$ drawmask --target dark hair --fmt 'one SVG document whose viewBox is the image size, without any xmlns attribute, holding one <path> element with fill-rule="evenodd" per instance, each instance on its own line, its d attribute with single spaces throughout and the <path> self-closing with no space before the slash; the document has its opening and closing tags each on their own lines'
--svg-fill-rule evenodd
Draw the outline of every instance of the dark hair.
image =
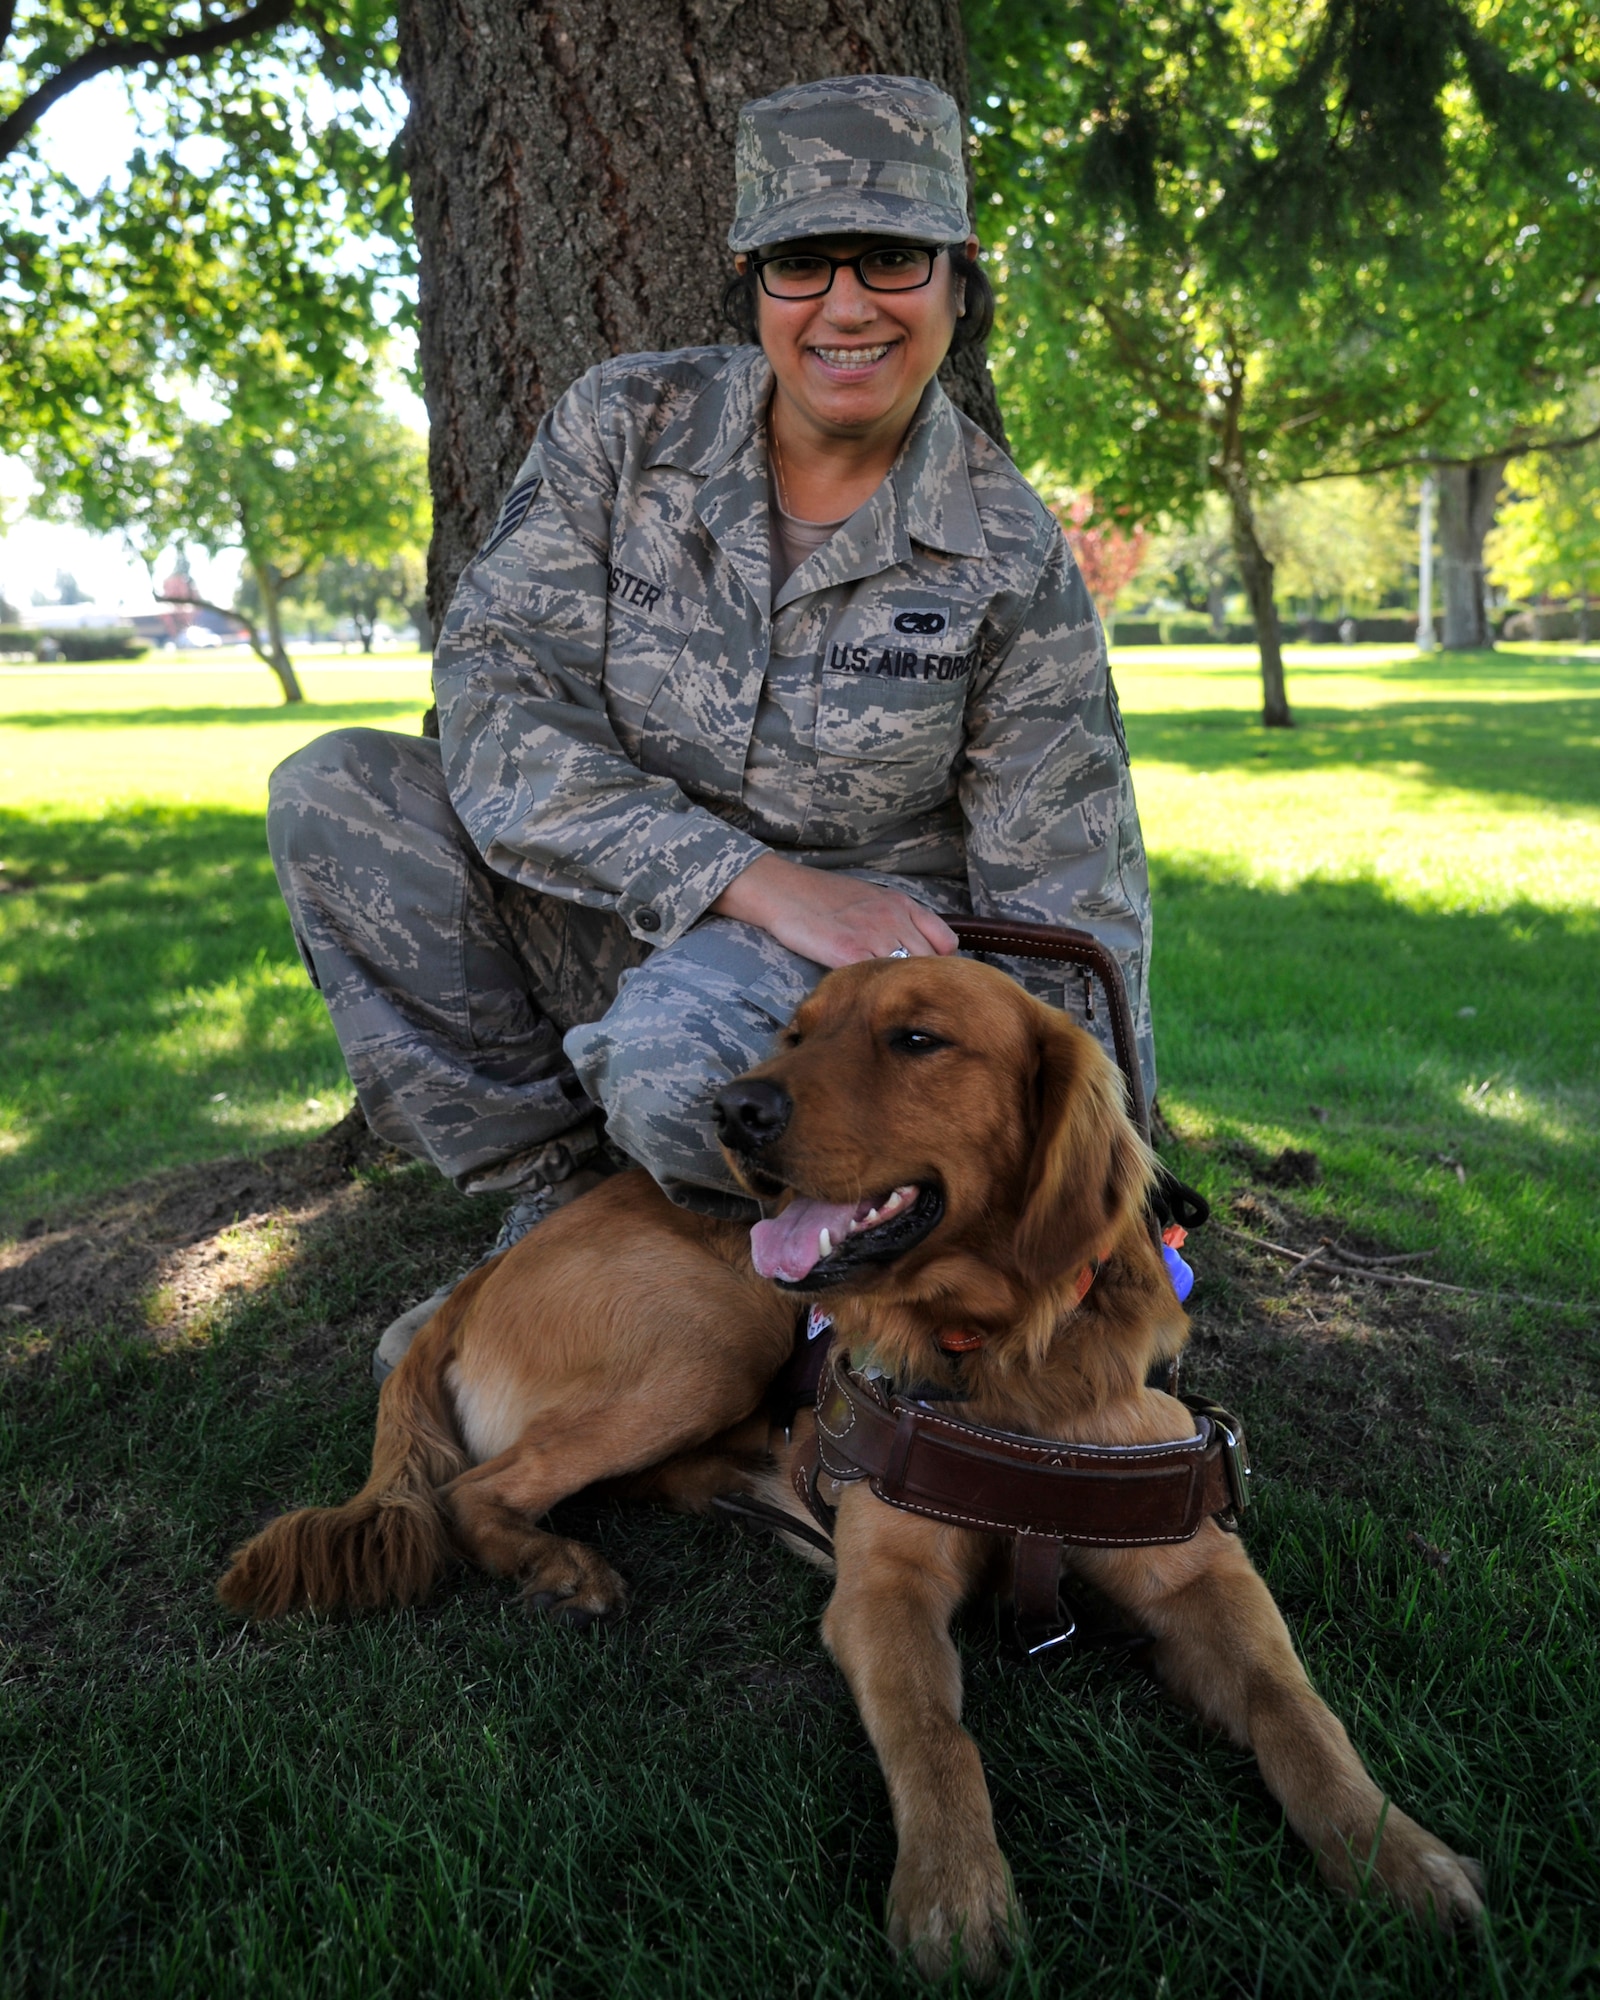
<svg viewBox="0 0 1600 2000">
<path fill-rule="evenodd" d="M 996 302 L 993 288 L 982 266 L 959 246 L 947 246 L 953 279 L 965 283 L 965 307 L 954 328 L 950 352 L 984 344 L 993 329 Z M 743 274 L 734 273 L 725 288 L 722 301 L 722 314 L 746 344 L 758 344 L 758 281 L 753 264 L 748 266 Z"/>
</svg>

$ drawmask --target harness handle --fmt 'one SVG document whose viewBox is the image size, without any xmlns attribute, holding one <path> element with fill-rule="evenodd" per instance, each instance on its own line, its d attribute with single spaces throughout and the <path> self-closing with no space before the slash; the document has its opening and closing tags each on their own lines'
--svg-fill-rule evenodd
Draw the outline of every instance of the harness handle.
<svg viewBox="0 0 1600 2000">
<path fill-rule="evenodd" d="M 1150 1116 L 1145 1096 L 1130 1005 L 1120 965 L 1109 949 L 1087 931 L 1003 919 L 953 916 L 945 918 L 965 951 L 1074 964 L 1098 980 L 1105 996 L 1116 1058 L 1124 1079 L 1131 1117 L 1147 1145 L 1153 1143 Z M 1150 1201 L 1153 1234 L 1159 1239 L 1165 1226 L 1175 1224 L 1191 1230 L 1203 1225 L 1211 1212 L 1205 1198 L 1178 1178 L 1160 1159 Z"/>
<path fill-rule="evenodd" d="M 1124 1078 L 1130 1113 L 1143 1139 L 1149 1144 L 1152 1136 L 1131 1011 L 1121 967 L 1113 954 L 1093 935 L 1080 929 L 989 918 L 945 916 L 946 921 L 964 950 L 1011 957 L 1030 958 L 1079 966 L 1097 979 L 1106 998 L 1116 1058 Z"/>
</svg>

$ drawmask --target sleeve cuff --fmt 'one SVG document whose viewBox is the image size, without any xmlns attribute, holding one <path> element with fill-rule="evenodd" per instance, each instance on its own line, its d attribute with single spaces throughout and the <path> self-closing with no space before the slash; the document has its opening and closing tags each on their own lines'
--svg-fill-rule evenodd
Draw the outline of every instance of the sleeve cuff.
<svg viewBox="0 0 1600 2000">
<path fill-rule="evenodd" d="M 617 898 L 616 909 L 634 936 L 656 947 L 673 943 L 702 916 L 731 883 L 768 850 L 763 843 L 726 825 L 701 807 L 677 817 L 681 831 L 662 828 L 663 838 L 652 844 L 649 862 L 626 880 Z"/>
</svg>

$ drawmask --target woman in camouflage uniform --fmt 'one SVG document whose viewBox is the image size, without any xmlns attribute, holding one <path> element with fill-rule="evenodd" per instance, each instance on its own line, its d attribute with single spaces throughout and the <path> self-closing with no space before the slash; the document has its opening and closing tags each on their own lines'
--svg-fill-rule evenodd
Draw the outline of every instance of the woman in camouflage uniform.
<svg viewBox="0 0 1600 2000">
<path fill-rule="evenodd" d="M 435 656 L 441 743 L 352 729 L 321 738 L 273 774 L 268 838 L 308 968 L 324 994 L 365 1113 L 378 1132 L 473 1190 L 521 1189 L 506 1240 L 590 1176 L 604 1143 L 644 1164 L 675 1201 L 724 1213 L 746 1208 L 717 1152 L 708 1107 L 716 1087 L 757 1060 L 823 969 L 873 956 L 953 951 L 940 909 L 1086 927 L 1118 954 L 1135 1012 L 1147 1092 L 1155 1083 L 1147 1000 L 1148 884 L 1125 747 L 1098 621 L 1057 524 L 1001 451 L 952 407 L 934 377 L 954 338 L 984 336 L 991 306 L 969 231 L 957 107 L 919 80 L 863 76 L 802 85 L 743 108 L 739 128 L 732 303 L 757 344 L 621 357 L 590 370 L 546 416 L 488 542 L 462 577 Z M 378 1369 L 391 1365 L 431 1301 L 386 1334 Z"/>
</svg>

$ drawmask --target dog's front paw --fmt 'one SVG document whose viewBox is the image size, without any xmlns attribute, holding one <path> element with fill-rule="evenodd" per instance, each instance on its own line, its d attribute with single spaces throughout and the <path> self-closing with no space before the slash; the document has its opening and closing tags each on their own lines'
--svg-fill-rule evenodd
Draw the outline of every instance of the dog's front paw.
<svg viewBox="0 0 1600 2000">
<path fill-rule="evenodd" d="M 1478 1922 L 1484 1915 L 1482 1870 L 1476 1861 L 1457 1855 L 1423 1827 L 1391 1806 L 1386 1816 L 1374 1874 L 1390 1896 L 1419 1919 L 1443 1930 Z"/>
<path fill-rule="evenodd" d="M 621 1615 L 629 1602 L 626 1582 L 595 1551 L 578 1542 L 552 1537 L 522 1574 L 522 1597 L 530 1607 L 576 1629 Z"/>
<path fill-rule="evenodd" d="M 979 1984 L 991 1980 L 1020 1937 L 1021 1919 L 1009 1865 L 993 1841 L 964 1848 L 931 1845 L 920 1852 L 901 1851 L 888 1896 L 888 1936 L 895 1949 L 908 1952 L 919 1973 L 928 1978 L 942 1977 L 958 1957 L 969 1980 Z"/>
<path fill-rule="evenodd" d="M 1342 1886 L 1355 1891 L 1365 1883 L 1379 1889 L 1419 1921 L 1444 1931 L 1478 1922 L 1484 1916 L 1484 1877 L 1478 1862 L 1456 1854 L 1414 1820 L 1390 1804 L 1385 1813 L 1376 1858 L 1371 1857 L 1370 1841 L 1364 1853 L 1356 1843 L 1350 1851 L 1351 1873 L 1336 1866 L 1329 1869 Z"/>
</svg>

